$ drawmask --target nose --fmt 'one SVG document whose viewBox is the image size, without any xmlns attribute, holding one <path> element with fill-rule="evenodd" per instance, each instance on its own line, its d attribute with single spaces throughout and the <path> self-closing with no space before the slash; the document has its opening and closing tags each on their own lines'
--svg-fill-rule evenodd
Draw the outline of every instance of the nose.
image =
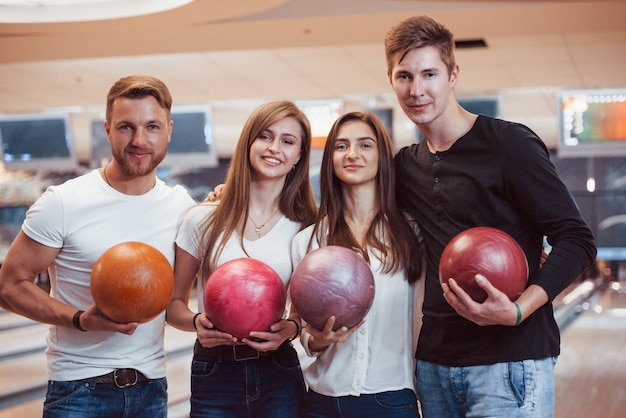
<svg viewBox="0 0 626 418">
<path fill-rule="evenodd" d="M 350 159 L 356 159 L 358 156 L 357 148 L 355 146 L 351 145 L 350 145 L 347 150 L 347 157 Z"/>
<path fill-rule="evenodd" d="M 132 144 L 138 147 L 140 147 L 144 145 L 148 142 L 148 135 L 147 131 L 143 128 L 140 127 L 135 130 L 132 140 Z"/>
<path fill-rule="evenodd" d="M 268 151 L 275 153 L 279 151 L 279 144 L 277 139 L 273 139 L 269 144 L 268 147 Z"/>
<path fill-rule="evenodd" d="M 410 91 L 411 96 L 415 97 L 423 95 L 423 86 L 421 81 L 419 77 L 416 77 L 411 84 Z"/>
</svg>

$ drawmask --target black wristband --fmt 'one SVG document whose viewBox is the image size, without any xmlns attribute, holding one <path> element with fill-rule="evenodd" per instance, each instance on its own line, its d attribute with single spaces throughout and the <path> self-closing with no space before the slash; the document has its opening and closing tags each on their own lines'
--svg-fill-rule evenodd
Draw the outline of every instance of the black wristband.
<svg viewBox="0 0 626 418">
<path fill-rule="evenodd" d="M 197 320 L 197 317 L 202 313 L 198 312 L 200 313 L 196 313 L 193 318 L 193 327 L 197 332 L 196 318 Z"/>
<path fill-rule="evenodd" d="M 85 312 L 82 310 L 80 310 L 76 312 L 73 317 L 73 324 L 75 328 L 83 332 L 86 332 L 86 330 L 82 328 L 82 327 L 80 324 L 80 316 Z"/>
<path fill-rule="evenodd" d="M 296 331 L 293 337 L 290 338 L 289 341 L 292 341 L 296 339 L 300 334 L 301 327 L 300 326 L 296 320 L 289 318 L 288 317 L 287 321 L 292 322 L 296 325 Z"/>
</svg>

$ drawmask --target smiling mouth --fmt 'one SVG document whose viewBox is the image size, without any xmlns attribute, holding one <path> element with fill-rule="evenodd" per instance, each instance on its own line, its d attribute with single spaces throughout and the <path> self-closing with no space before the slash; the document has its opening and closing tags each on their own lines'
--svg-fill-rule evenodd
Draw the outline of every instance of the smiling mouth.
<svg viewBox="0 0 626 418">
<path fill-rule="evenodd" d="M 150 153 L 144 152 L 129 152 L 129 155 L 137 159 L 143 159 L 151 155 Z"/>
<path fill-rule="evenodd" d="M 127 152 L 130 154 L 135 155 L 140 155 L 138 156 L 150 154 L 150 151 L 144 149 L 136 148 L 127 148 L 126 151 Z"/>
<path fill-rule="evenodd" d="M 263 157 L 264 160 L 270 163 L 277 164 L 281 163 L 280 162 L 280 160 L 270 157 Z"/>
</svg>

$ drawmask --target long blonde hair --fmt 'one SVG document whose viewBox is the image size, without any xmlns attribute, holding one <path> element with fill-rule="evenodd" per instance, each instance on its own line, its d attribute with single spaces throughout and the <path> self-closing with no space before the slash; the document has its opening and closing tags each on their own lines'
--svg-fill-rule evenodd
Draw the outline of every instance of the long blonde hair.
<svg viewBox="0 0 626 418">
<path fill-rule="evenodd" d="M 219 205 L 204 221 L 200 226 L 204 244 L 204 256 L 202 262 L 201 271 L 204 281 L 216 267 L 217 261 L 227 242 L 240 224 L 245 228 L 248 217 L 251 180 L 250 149 L 253 142 L 269 127 L 279 121 L 288 117 L 296 118 L 302 129 L 301 159 L 287 175 L 279 200 L 279 209 L 288 219 L 301 223 L 303 228 L 313 223 L 317 211 L 309 177 L 311 134 L 310 124 L 305 114 L 291 101 L 273 101 L 257 107 L 248 118 L 242 130 L 228 170 Z M 239 240 L 244 251 L 243 235 Z"/>
</svg>

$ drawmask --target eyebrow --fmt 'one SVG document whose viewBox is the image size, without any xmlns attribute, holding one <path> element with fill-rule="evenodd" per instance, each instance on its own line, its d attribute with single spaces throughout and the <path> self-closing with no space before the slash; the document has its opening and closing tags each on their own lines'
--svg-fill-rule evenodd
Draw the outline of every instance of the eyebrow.
<svg viewBox="0 0 626 418">
<path fill-rule="evenodd" d="M 371 140 L 375 142 L 376 142 L 376 139 L 370 136 L 362 136 L 364 137 L 360 137 L 356 138 L 356 141 L 360 141 Z M 351 140 L 348 138 L 338 137 L 334 140 L 339 141 L 343 141 L 348 142 Z"/>
<path fill-rule="evenodd" d="M 284 133 L 283 133 L 279 136 L 288 136 L 296 139 L 300 138 L 295 134 L 289 133 L 290 132 L 286 132 Z M 261 135 L 267 132 L 271 133 L 274 136 L 276 136 L 276 132 L 269 128 L 265 128 L 260 134 Z"/>
<path fill-rule="evenodd" d="M 418 73 L 439 72 L 442 70 L 436 67 L 429 67 L 422 69 L 418 69 Z M 410 74 L 414 72 L 411 69 L 407 68 L 402 68 L 399 65 L 393 74 L 399 74 L 408 73 Z"/>
<path fill-rule="evenodd" d="M 156 124 L 158 125 L 162 124 L 160 120 L 158 119 L 153 119 L 148 121 L 144 124 L 148 125 L 152 125 Z M 135 122 L 127 120 L 121 120 L 116 123 L 118 124 L 133 125 L 137 125 Z M 167 125 L 167 123 L 164 124 Z"/>
</svg>

